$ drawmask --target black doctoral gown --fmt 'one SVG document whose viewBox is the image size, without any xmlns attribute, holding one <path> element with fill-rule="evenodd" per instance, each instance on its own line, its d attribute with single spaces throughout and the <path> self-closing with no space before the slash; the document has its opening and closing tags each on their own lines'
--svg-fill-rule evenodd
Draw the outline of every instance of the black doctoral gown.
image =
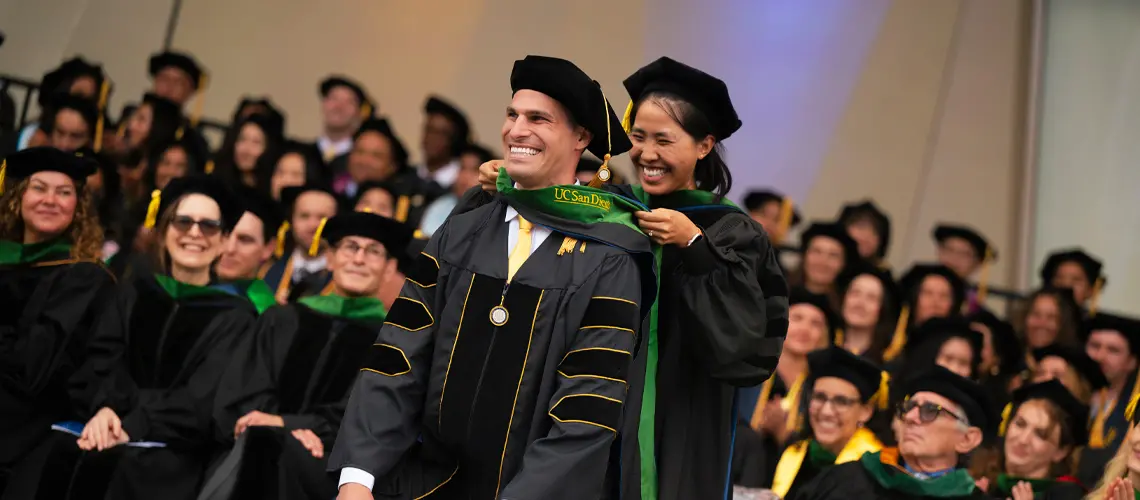
<svg viewBox="0 0 1140 500">
<path fill-rule="evenodd" d="M 1133 372 L 1124 385 L 1125 389 L 1117 399 L 1116 403 L 1106 417 L 1103 426 L 1103 432 L 1099 436 L 1095 435 L 1096 407 L 1091 407 L 1089 424 L 1090 432 L 1090 443 L 1082 449 L 1078 466 L 1077 478 L 1082 484 L 1091 485 L 1097 484 L 1102 477 L 1106 466 L 1113 457 L 1130 429 L 1131 425 L 1125 415 L 1128 402 L 1140 391 L 1140 382 L 1137 378 L 1140 372 Z"/>
<path fill-rule="evenodd" d="M 1086 492 L 1080 484 L 1075 483 L 1073 478 L 1065 478 L 1073 480 L 1033 480 L 1029 481 L 1034 491 L 1034 500 L 1080 500 L 1085 496 Z M 988 493 L 990 497 L 999 500 L 1005 500 L 1012 497 L 1012 488 L 1021 480 L 1014 478 L 1008 478 L 1003 475 L 992 483 Z"/>
<path fill-rule="evenodd" d="M 70 245 L 57 241 L 40 244 L 26 245 L 0 241 L 0 492 L 4 492 L 8 475 L 18 480 L 37 474 L 41 464 L 30 453 L 50 432 L 52 423 L 75 419 L 68 396 L 67 382 L 85 358 L 85 349 L 96 315 L 103 307 L 114 286 L 113 277 L 99 261 L 72 259 Z"/>
<path fill-rule="evenodd" d="M 337 495 L 337 479 L 326 473 L 326 460 L 316 458 L 289 433 L 296 429 L 309 429 L 319 436 L 326 450 L 331 450 L 347 403 L 350 389 L 382 325 L 385 315 L 382 304 L 375 298 L 346 299 L 338 296 L 304 297 L 299 303 L 271 308 L 258 321 L 255 334 L 244 342 L 223 377 L 216 406 L 218 431 L 225 440 L 232 441 L 235 424 L 239 418 L 254 410 L 283 417 L 284 428 L 250 427 L 242 437 L 246 441 L 238 452 L 242 456 L 230 458 L 206 484 L 207 499 L 331 499 Z M 227 492 L 219 485 L 225 476 L 233 481 L 233 492 Z"/>
<path fill-rule="evenodd" d="M 959 469 L 944 477 L 925 481 L 917 480 L 897 465 L 884 463 L 875 467 L 868 462 L 879 462 L 882 452 L 865 454 L 860 460 L 837 465 L 820 473 L 814 480 L 800 487 L 794 496 L 789 496 L 786 500 L 837 500 L 864 499 L 887 500 L 910 500 L 945 499 L 950 500 L 987 499 L 991 498 L 974 485 L 974 480 L 963 470 Z"/>
<path fill-rule="evenodd" d="M 731 458 L 737 418 L 736 388 L 760 384 L 774 372 L 787 328 L 788 289 L 773 248 L 762 228 L 745 213 L 730 206 L 716 205 L 711 193 L 687 190 L 651 199 L 637 188 L 629 190 L 653 208 L 669 208 L 686 214 L 705 235 L 686 249 L 672 244 L 661 249 L 660 293 L 657 306 L 656 345 L 639 352 L 631 377 L 630 406 L 634 408 L 635 392 L 644 396 L 641 407 L 653 404 L 654 452 L 656 457 L 657 497 L 663 500 L 686 500 L 696 498 L 724 498 L 731 494 Z M 642 478 L 651 473 L 643 464 L 647 414 L 642 408 L 639 422 L 627 417 L 623 440 L 623 471 L 639 471 Z M 624 475 L 623 494 L 624 498 L 648 498 L 652 494 Z M 656 353 L 655 387 L 645 383 L 646 368 Z M 627 438 L 638 436 L 635 446 Z M 629 189 L 620 186 L 612 188 L 620 191 Z"/>
<path fill-rule="evenodd" d="M 433 235 L 391 310 L 354 389 L 329 463 L 331 472 L 352 466 L 376 476 L 375 498 L 580 500 L 617 497 L 616 436 L 621 426 L 628 368 L 638 341 L 639 325 L 656 289 L 648 240 L 635 228 L 629 211 L 618 212 L 626 203 L 611 194 L 582 187 L 558 186 L 541 190 L 500 193 L 492 203 L 452 217 Z M 554 231 L 528 258 L 508 284 L 508 200 L 523 218 Z M 554 214 L 557 208 L 580 212 L 581 218 L 572 220 Z"/>
<path fill-rule="evenodd" d="M 73 435 L 61 433 L 51 442 L 55 477 L 46 474 L 40 489 L 40 498 L 194 499 L 209 454 L 219 452 L 212 425 L 214 395 L 237 340 L 253 327 L 257 312 L 248 299 L 211 288 L 181 284 L 168 277 L 149 275 L 119 286 L 112 302 L 98 320 L 88 350 L 88 359 L 72 380 L 72 398 L 84 423 L 103 407 L 111 408 L 121 419 L 123 428 L 133 442 L 164 442 L 163 448 L 144 448 L 120 445 L 101 452 L 80 453 Z M 61 466 L 71 460 L 72 467 Z"/>
</svg>

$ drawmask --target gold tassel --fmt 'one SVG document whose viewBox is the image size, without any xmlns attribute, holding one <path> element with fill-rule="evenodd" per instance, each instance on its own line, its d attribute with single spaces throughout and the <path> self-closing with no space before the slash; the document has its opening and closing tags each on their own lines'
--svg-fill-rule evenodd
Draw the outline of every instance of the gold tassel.
<svg viewBox="0 0 1140 500">
<path fill-rule="evenodd" d="M 399 222 L 406 222 L 409 213 L 410 203 L 410 198 L 406 195 L 402 195 L 398 197 L 396 206 L 395 219 Z"/>
<path fill-rule="evenodd" d="M 1011 416 L 1012 408 L 1012 403 L 1007 403 L 1004 408 L 1001 414 L 1001 422 L 999 426 L 998 435 L 1001 436 L 1005 436 Z"/>
<path fill-rule="evenodd" d="M 372 115 L 372 106 L 367 102 L 361 103 L 360 112 L 360 117 L 363 121 L 369 119 Z"/>
<path fill-rule="evenodd" d="M 612 134 L 609 117 L 610 109 L 607 100 L 603 93 L 604 112 L 603 116 L 606 116 L 607 140 L 607 153 L 604 155 L 602 164 L 592 180 L 587 186 L 594 188 L 599 188 L 612 177 L 608 163 L 611 157 L 612 145 Z"/>
<path fill-rule="evenodd" d="M 844 343 L 844 331 L 842 328 L 838 328 L 835 330 L 834 345 L 839 347 L 843 347 Z"/>
<path fill-rule="evenodd" d="M 422 229 L 416 229 L 414 233 L 413 234 L 413 239 L 424 239 L 426 238 L 424 233 L 423 233 Z"/>
<path fill-rule="evenodd" d="M 770 236 L 775 244 L 781 244 L 790 229 L 794 216 L 794 203 L 790 197 L 785 196 L 782 200 L 776 230 L 776 234 Z"/>
<path fill-rule="evenodd" d="M 558 256 L 561 256 L 567 253 L 572 253 L 577 245 L 579 241 L 574 238 L 566 236 L 563 241 L 557 253 Z"/>
<path fill-rule="evenodd" d="M 127 130 L 129 117 L 123 117 L 117 129 L 116 136 L 121 139 L 125 136 L 126 130 Z"/>
<path fill-rule="evenodd" d="M 787 396 L 782 403 L 789 405 L 786 409 L 787 415 L 785 426 L 786 430 L 793 432 L 801 428 L 802 422 L 802 417 L 799 406 L 800 397 L 807 374 L 806 370 L 805 372 L 800 374 L 789 389 Z"/>
<path fill-rule="evenodd" d="M 881 371 L 880 383 L 878 391 L 872 396 L 872 400 L 877 401 L 878 409 L 881 411 L 887 410 L 889 406 L 889 391 L 890 375 L 885 371 Z"/>
<path fill-rule="evenodd" d="M 6 160 L 2 161 L 4 162 L 0 162 L 0 194 L 4 193 L 4 185 L 6 174 Z"/>
<path fill-rule="evenodd" d="M 628 135 L 631 131 L 632 127 L 631 119 L 634 103 L 632 99 L 627 106 L 622 119 L 622 124 L 623 128 Z"/>
<path fill-rule="evenodd" d="M 308 252 L 310 257 L 315 257 L 319 254 L 321 239 L 321 235 L 329 218 L 322 218 L 314 234 L 314 236 Z"/>
<path fill-rule="evenodd" d="M 1098 305 L 1100 294 L 1104 284 L 1104 277 L 1098 277 L 1094 285 L 1090 296 L 1088 309 L 1090 318 L 1091 317 L 1095 316 L 1098 309 Z"/>
<path fill-rule="evenodd" d="M 97 153 L 101 151 L 104 131 L 105 111 L 110 89 L 110 80 L 104 79 L 100 92 L 98 104 L 98 110 L 99 114 L 97 120 L 95 129 L 93 149 Z"/>
<path fill-rule="evenodd" d="M 904 305 L 901 310 L 893 337 L 890 344 L 883 354 L 884 363 L 892 360 L 900 354 L 905 346 L 907 341 L 906 333 L 907 323 L 909 316 L 909 307 Z"/>
<path fill-rule="evenodd" d="M 181 140 L 184 135 L 185 130 L 183 129 L 185 128 L 180 126 L 176 131 L 175 134 L 175 140 Z"/>
<path fill-rule="evenodd" d="M 759 431 L 764 421 L 764 414 L 763 410 L 770 398 L 771 392 L 774 382 L 773 378 L 780 375 L 773 373 L 761 386 L 761 391 L 750 420 L 750 427 L 755 430 Z"/>
<path fill-rule="evenodd" d="M 208 79 L 207 75 L 204 72 L 200 74 L 195 106 L 190 118 L 190 123 L 192 127 L 197 127 L 198 124 L 203 113 L 204 105 L 204 93 Z"/>
<path fill-rule="evenodd" d="M 216 167 L 215 168 L 215 163 L 213 160 L 209 160 L 205 165 L 204 170 L 206 174 L 212 174 Z"/>
<path fill-rule="evenodd" d="M 152 193 L 151 199 L 149 203 L 144 224 L 145 228 L 152 229 L 155 227 L 161 202 L 161 190 L 155 189 Z"/>
<path fill-rule="evenodd" d="M 988 283 L 990 268 L 992 264 L 993 258 L 992 250 L 987 246 L 983 259 L 978 285 L 976 297 L 976 301 L 979 306 L 983 305 L 988 294 Z"/>
<path fill-rule="evenodd" d="M 1140 394 L 1133 394 L 1128 404 L 1125 409 L 1125 417 L 1127 422 L 1132 422 L 1135 414 L 1135 411 L 1138 401 L 1140 401 Z"/>
<path fill-rule="evenodd" d="M 280 259 L 284 254 L 288 232 L 291 227 L 290 223 L 288 221 L 284 221 L 279 227 L 277 233 L 277 241 L 274 256 Z"/>
<path fill-rule="evenodd" d="M 579 253 L 584 253 L 586 248 L 586 242 L 584 241 L 582 241 L 579 249 Z"/>
</svg>

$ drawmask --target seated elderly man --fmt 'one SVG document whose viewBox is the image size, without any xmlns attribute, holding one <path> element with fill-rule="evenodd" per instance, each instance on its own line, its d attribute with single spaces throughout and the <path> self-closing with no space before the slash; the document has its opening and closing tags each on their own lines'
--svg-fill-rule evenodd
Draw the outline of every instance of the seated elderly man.
<svg viewBox="0 0 1140 500">
<path fill-rule="evenodd" d="M 981 444 L 983 436 L 995 433 L 997 419 L 985 391 L 980 385 L 938 366 L 915 377 L 907 389 L 908 396 L 899 406 L 896 412 L 898 447 L 865 454 L 857 461 L 838 465 L 823 473 L 799 490 L 792 500 L 872 499 L 988 499 L 962 466 L 962 458 Z"/>
</svg>

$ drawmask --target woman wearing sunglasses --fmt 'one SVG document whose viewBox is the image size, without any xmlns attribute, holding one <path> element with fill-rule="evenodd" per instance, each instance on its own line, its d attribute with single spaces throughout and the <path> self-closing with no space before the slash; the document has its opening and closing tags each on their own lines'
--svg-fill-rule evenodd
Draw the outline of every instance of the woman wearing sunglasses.
<svg viewBox="0 0 1140 500">
<path fill-rule="evenodd" d="M 1086 445 L 1088 437 L 1087 425 L 1088 407 L 1079 401 L 1058 380 L 1049 381 L 1025 386 L 1013 392 L 1013 397 L 998 433 L 1003 436 L 1000 454 L 991 459 L 976 454 L 972 460 L 971 468 L 976 478 L 986 478 L 979 482 L 990 495 L 997 499 L 1030 500 L 1038 497 L 1056 500 L 1078 500 L 1086 493 L 1075 477 L 1075 448 Z"/>
<path fill-rule="evenodd" d="M 155 275 L 141 275 L 119 286 L 113 303 L 103 312 L 90 343 L 88 360 L 73 380 L 73 404 L 86 410 L 84 425 L 56 450 L 61 464 L 70 458 L 75 467 L 54 467 L 63 476 L 40 486 L 43 497 L 65 498 L 70 494 L 121 499 L 150 498 L 193 499 L 214 441 L 211 420 L 214 393 L 238 336 L 253 326 L 257 312 L 251 301 L 224 288 L 212 286 L 211 267 L 223 249 L 224 234 L 234 227 L 243 210 L 219 179 L 203 176 L 174 179 L 152 200 L 147 225 L 155 227 Z"/>
<path fill-rule="evenodd" d="M 0 374 L 0 457 L 0 476 L 9 471 L 10 489 L 15 495 L 17 485 L 36 473 L 40 462 L 29 453 L 48 434 L 52 422 L 74 418 L 68 401 L 66 380 L 83 361 L 83 349 L 97 314 L 115 283 L 100 261 L 103 236 L 85 179 L 97 169 L 93 158 L 44 147 L 27 149 L 7 157 L 0 172 L 0 297 Z M 0 493 L 5 489 L 0 478 Z"/>
</svg>

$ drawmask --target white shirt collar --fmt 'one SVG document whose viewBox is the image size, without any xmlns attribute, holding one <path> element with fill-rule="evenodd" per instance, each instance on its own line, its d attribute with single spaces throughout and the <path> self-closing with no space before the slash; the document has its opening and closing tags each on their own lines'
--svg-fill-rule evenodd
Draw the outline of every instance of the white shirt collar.
<svg viewBox="0 0 1140 500">
<path fill-rule="evenodd" d="M 417 172 L 422 179 L 428 180 L 432 180 L 444 187 L 448 187 L 452 185 L 456 182 L 460 169 L 459 159 L 452 159 L 450 162 L 433 172 L 429 171 L 426 165 L 422 165 L 418 167 Z"/>
</svg>

